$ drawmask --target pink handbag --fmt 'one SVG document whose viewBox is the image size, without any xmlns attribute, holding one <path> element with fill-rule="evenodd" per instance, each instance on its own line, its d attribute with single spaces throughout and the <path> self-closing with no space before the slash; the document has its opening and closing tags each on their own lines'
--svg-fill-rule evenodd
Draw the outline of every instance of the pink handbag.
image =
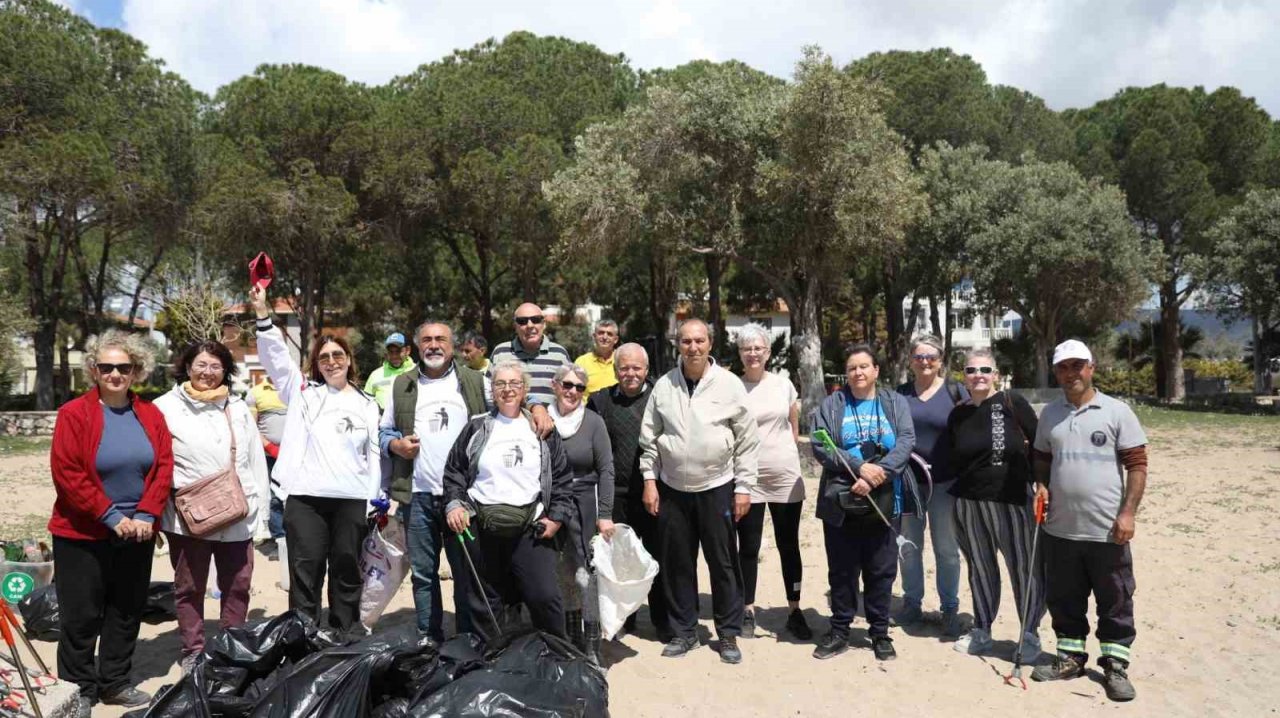
<svg viewBox="0 0 1280 718">
<path fill-rule="evenodd" d="M 223 410 L 226 417 L 231 438 L 231 460 L 227 467 L 216 473 L 203 477 L 197 481 L 176 491 L 174 498 L 176 510 L 185 526 L 188 534 L 195 537 L 204 537 L 244 518 L 248 513 L 248 505 L 235 467 L 237 454 L 234 429 L 231 423 L 228 401 Z"/>
</svg>

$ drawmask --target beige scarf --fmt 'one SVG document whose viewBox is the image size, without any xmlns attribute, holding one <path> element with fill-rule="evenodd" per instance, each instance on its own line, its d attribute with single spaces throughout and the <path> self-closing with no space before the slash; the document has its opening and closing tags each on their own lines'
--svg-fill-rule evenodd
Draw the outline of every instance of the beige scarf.
<svg viewBox="0 0 1280 718">
<path fill-rule="evenodd" d="M 215 403 L 225 401 L 229 394 L 229 387 L 225 385 L 220 385 L 216 388 L 211 390 L 198 390 L 193 387 L 190 381 L 182 383 L 182 388 L 189 397 L 198 401 L 210 403 Z"/>
</svg>

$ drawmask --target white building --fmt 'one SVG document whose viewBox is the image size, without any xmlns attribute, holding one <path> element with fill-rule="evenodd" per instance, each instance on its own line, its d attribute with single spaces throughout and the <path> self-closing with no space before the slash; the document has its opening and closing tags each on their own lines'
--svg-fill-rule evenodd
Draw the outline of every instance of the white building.
<svg viewBox="0 0 1280 718">
<path fill-rule="evenodd" d="M 996 340 L 1015 337 L 1021 326 L 1021 316 L 1014 311 L 996 312 L 983 312 L 976 304 L 972 281 L 967 279 L 953 287 L 949 312 L 943 307 L 939 307 L 941 328 L 944 333 L 948 326 L 952 326 L 952 346 L 958 350 L 978 348 L 990 348 Z M 932 332 L 930 303 L 928 299 L 921 299 L 916 311 L 915 334 Z M 907 296 L 903 302 L 902 311 L 905 324 L 910 322 L 911 298 Z"/>
</svg>

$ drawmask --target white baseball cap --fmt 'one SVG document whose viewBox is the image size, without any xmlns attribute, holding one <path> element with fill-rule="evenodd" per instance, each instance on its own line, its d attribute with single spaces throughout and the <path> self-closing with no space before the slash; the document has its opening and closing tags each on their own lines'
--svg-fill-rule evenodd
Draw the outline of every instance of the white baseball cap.
<svg viewBox="0 0 1280 718">
<path fill-rule="evenodd" d="M 1064 361 L 1075 359 L 1082 359 L 1093 364 L 1093 356 L 1088 346 L 1079 340 L 1069 339 L 1057 345 L 1054 351 L 1052 364 L 1056 365 Z"/>
</svg>

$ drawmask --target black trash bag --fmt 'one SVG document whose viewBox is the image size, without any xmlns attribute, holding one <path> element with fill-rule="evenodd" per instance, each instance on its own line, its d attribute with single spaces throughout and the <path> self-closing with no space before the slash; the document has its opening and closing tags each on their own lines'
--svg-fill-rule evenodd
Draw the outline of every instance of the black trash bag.
<svg viewBox="0 0 1280 718">
<path fill-rule="evenodd" d="M 29 638 L 45 641 L 58 641 L 61 634 L 57 597 L 53 584 L 37 589 L 22 599 L 17 607 L 22 616 L 25 632 Z"/>
<path fill-rule="evenodd" d="M 265 621 L 254 622 L 223 630 L 206 643 L 205 654 L 210 664 L 218 666 L 233 666 L 246 669 L 252 679 L 256 680 L 273 672 L 285 661 L 295 663 L 314 652 L 336 645 L 330 637 L 318 630 L 313 620 L 304 614 L 291 610 Z"/>
<path fill-rule="evenodd" d="M 176 619 L 176 608 L 173 582 L 162 582 L 156 581 L 149 584 L 147 599 L 143 611 L 143 619 L 153 623 Z"/>
<path fill-rule="evenodd" d="M 520 716 L 524 718 L 550 718 L 557 717 L 606 718 L 608 714 L 608 686 L 603 671 L 592 665 L 565 640 L 540 632 L 530 632 L 512 636 L 488 654 L 485 668 L 468 672 L 437 690 L 419 692 L 410 705 L 408 715 L 414 718 L 493 718 L 499 716 Z"/>
</svg>

